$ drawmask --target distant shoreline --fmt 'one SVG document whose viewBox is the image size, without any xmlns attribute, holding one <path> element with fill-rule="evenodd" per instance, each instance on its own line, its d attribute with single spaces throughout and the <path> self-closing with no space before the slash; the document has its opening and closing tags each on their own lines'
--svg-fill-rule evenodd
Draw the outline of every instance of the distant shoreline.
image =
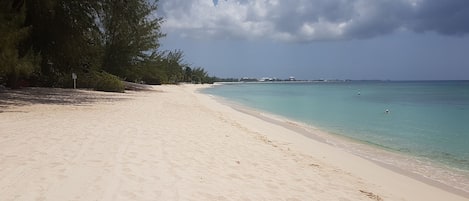
<svg viewBox="0 0 469 201">
<path fill-rule="evenodd" d="M 362 80 L 340 79 L 322 79 L 316 80 L 318 79 L 314 79 L 312 80 L 287 80 L 267 81 L 263 81 L 259 80 L 255 81 L 239 81 L 233 82 L 235 81 L 226 82 L 220 81 L 222 82 L 216 82 L 213 84 L 235 84 L 240 83 L 238 84 L 249 83 L 247 84 L 254 83 L 333 83 L 352 82 L 356 82 L 354 83 L 361 82 L 409 82 L 411 83 L 416 82 L 414 83 L 423 82 L 469 82 L 469 80 Z"/>
</svg>

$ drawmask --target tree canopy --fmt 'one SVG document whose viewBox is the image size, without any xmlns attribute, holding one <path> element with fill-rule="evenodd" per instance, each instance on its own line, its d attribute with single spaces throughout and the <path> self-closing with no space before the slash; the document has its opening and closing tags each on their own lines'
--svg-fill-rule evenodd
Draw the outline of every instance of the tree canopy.
<svg viewBox="0 0 469 201">
<path fill-rule="evenodd" d="M 159 84 L 185 82 L 195 82 L 199 83 L 212 82 L 207 73 L 201 68 L 192 68 L 184 62 L 184 54 L 181 50 L 165 51 L 159 50 L 160 44 L 159 39 L 165 36 L 161 31 L 162 18 L 157 16 L 158 0 L 65 0 L 0 0 L 0 83 L 13 88 L 31 85 L 37 86 L 70 87 L 72 82 L 70 76 L 72 72 L 78 74 L 80 86 L 95 88 L 99 80 L 112 79 Z"/>
</svg>

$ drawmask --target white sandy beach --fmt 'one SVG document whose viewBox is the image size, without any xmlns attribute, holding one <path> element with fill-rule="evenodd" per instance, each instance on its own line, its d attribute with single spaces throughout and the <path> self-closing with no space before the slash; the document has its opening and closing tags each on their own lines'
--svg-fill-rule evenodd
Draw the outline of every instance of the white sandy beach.
<svg viewBox="0 0 469 201">
<path fill-rule="evenodd" d="M 380 200 L 439 201 L 446 200 L 456 201 L 469 199 L 395 172 L 338 148 L 306 137 L 290 129 L 239 111 L 220 103 L 210 96 L 195 91 L 202 86 L 190 85 L 175 86 L 156 86 L 154 91 L 130 92 L 123 94 L 113 94 L 80 90 L 80 101 L 74 101 L 71 95 L 61 101 L 51 96 L 51 102 L 47 98 L 33 101 L 9 99 L 3 101 L 5 106 L 0 106 L 0 201 L 19 200 L 29 201 L 100 200 L 112 201 L 117 200 L 256 200 L 322 200 Z"/>
</svg>

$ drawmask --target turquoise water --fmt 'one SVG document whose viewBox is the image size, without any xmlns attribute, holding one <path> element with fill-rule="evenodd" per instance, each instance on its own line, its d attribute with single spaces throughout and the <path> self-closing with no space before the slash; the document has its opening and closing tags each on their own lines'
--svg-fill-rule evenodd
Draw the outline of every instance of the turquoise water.
<svg viewBox="0 0 469 201">
<path fill-rule="evenodd" d="M 261 83 L 227 84 L 207 89 L 205 93 L 216 95 L 238 102 L 247 106 L 283 116 L 318 127 L 328 132 L 347 137 L 388 150 L 427 159 L 436 162 L 465 171 L 469 171 L 469 81 L 396 82 L 375 82 L 367 81 L 363 82 L 353 81 L 353 82 Z"/>
</svg>

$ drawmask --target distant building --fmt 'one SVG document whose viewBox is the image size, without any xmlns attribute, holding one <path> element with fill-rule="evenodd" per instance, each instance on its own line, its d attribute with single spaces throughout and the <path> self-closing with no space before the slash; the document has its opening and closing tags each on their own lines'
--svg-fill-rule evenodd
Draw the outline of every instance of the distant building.
<svg viewBox="0 0 469 201">
<path fill-rule="evenodd" d="M 270 77 L 264 77 L 259 80 L 260 82 L 273 81 L 277 81 L 277 78 L 273 77 L 274 78 Z"/>
<path fill-rule="evenodd" d="M 255 82 L 260 81 L 256 78 L 242 77 L 244 78 L 242 78 L 238 81 L 243 82 Z"/>
<path fill-rule="evenodd" d="M 295 77 L 291 76 L 289 77 L 289 81 L 296 81 Z"/>
</svg>

